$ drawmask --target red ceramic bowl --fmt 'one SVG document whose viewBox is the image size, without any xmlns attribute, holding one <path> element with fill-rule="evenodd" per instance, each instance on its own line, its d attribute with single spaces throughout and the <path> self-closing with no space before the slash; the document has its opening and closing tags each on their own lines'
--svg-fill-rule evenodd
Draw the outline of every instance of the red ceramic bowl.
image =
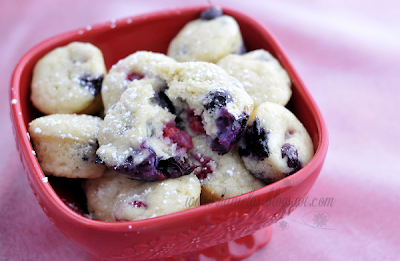
<svg viewBox="0 0 400 261">
<path fill-rule="evenodd" d="M 85 197 L 79 186 L 79 180 L 70 180 L 50 177 L 48 182 L 43 181 L 44 175 L 34 154 L 27 132 L 28 122 L 41 115 L 32 105 L 30 98 L 30 85 L 33 67 L 40 58 L 54 48 L 76 41 L 90 42 L 102 50 L 108 68 L 119 60 L 138 50 L 146 50 L 165 53 L 170 41 L 186 23 L 197 18 L 206 7 L 180 9 L 153 13 L 92 26 L 91 30 L 81 29 L 56 36 L 39 44 L 23 56 L 13 74 L 11 90 L 11 114 L 14 134 L 23 165 L 36 198 L 51 221 L 75 244 L 91 253 L 95 260 L 133 260 L 162 258 L 176 260 L 178 254 L 179 260 L 200 260 L 202 256 L 219 260 L 232 260 L 245 258 L 267 243 L 271 234 L 269 226 L 294 210 L 299 199 L 305 197 L 313 185 L 322 168 L 328 147 L 327 130 L 321 114 L 315 102 L 278 44 L 267 30 L 251 18 L 236 11 L 224 8 L 225 13 L 234 17 L 240 25 L 245 44 L 248 50 L 264 48 L 277 57 L 288 72 L 293 82 L 293 95 L 288 107 L 300 120 L 311 135 L 315 148 L 315 155 L 309 164 L 296 173 L 282 180 L 247 194 L 176 213 L 145 220 L 128 222 L 110 223 L 92 220 L 84 216 L 85 211 Z"/>
</svg>

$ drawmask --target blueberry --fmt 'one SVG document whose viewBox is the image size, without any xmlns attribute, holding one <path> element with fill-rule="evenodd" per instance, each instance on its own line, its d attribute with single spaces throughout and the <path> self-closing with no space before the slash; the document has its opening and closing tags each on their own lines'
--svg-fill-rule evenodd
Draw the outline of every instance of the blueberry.
<svg viewBox="0 0 400 261">
<path fill-rule="evenodd" d="M 141 154 L 147 154 L 147 156 L 138 163 L 134 160 L 136 155 L 132 155 L 128 156 L 122 165 L 116 166 L 113 169 L 131 179 L 136 179 L 148 181 L 154 181 L 164 179 L 163 175 L 161 175 L 155 171 L 155 167 L 159 160 L 156 154 L 152 148 L 142 148 Z"/>
<path fill-rule="evenodd" d="M 100 156 L 96 154 L 95 159 L 96 160 L 94 160 L 96 164 L 105 164 L 105 162 L 99 157 Z"/>
<path fill-rule="evenodd" d="M 85 146 L 80 146 L 80 148 L 79 150 L 83 152 L 82 161 L 87 162 L 91 161 L 92 163 L 93 161 L 93 155 L 94 155 L 96 151 L 99 147 L 99 146 L 97 139 L 95 143 L 90 143 Z"/>
<path fill-rule="evenodd" d="M 247 49 L 245 45 L 243 44 L 242 44 L 239 49 L 232 52 L 232 54 L 236 54 L 241 55 L 246 53 L 247 51 Z"/>
<path fill-rule="evenodd" d="M 221 89 L 218 89 L 208 93 L 205 97 L 203 103 L 204 108 L 214 117 L 216 126 L 217 128 L 217 132 L 214 139 L 209 142 L 212 150 L 216 151 L 221 155 L 225 154 L 231 150 L 235 146 L 242 136 L 246 126 L 249 116 L 244 113 L 236 117 L 227 110 L 226 107 L 227 104 L 233 101 L 231 94 L 225 90 Z"/>
<path fill-rule="evenodd" d="M 158 91 L 160 92 L 156 92 L 154 96 L 151 100 L 154 103 L 164 108 L 169 109 L 167 110 L 173 114 L 176 114 L 176 110 L 173 104 L 169 98 L 165 93 L 164 91 Z"/>
<path fill-rule="evenodd" d="M 184 120 L 181 116 L 180 113 L 177 113 L 175 118 L 175 126 L 180 129 L 184 129 L 185 125 L 185 121 Z"/>
<path fill-rule="evenodd" d="M 222 16 L 223 14 L 223 13 L 221 8 L 217 6 L 218 7 L 211 7 L 203 11 L 200 15 L 200 19 L 205 20 L 211 20 Z"/>
<path fill-rule="evenodd" d="M 232 102 L 232 96 L 225 90 L 219 89 L 221 90 L 216 90 L 207 94 L 203 102 L 203 105 L 206 110 L 213 110 L 225 107 L 227 103 Z"/>
<path fill-rule="evenodd" d="M 259 161 L 261 161 L 270 156 L 268 145 L 268 137 L 269 131 L 265 130 L 261 125 L 260 120 L 256 117 L 252 125 L 247 127 L 245 131 L 239 148 L 239 152 L 240 156 L 247 157 L 252 157 Z"/>
<path fill-rule="evenodd" d="M 276 179 L 268 176 L 267 177 L 265 172 L 257 172 L 249 171 L 254 177 L 258 179 L 263 181 L 263 182 L 267 184 L 271 184 L 277 181 Z"/>
<path fill-rule="evenodd" d="M 242 44 L 239 51 L 239 54 L 243 54 L 247 52 L 247 49 L 245 45 L 243 44 Z"/>
<path fill-rule="evenodd" d="M 156 168 L 158 172 L 165 176 L 165 178 L 176 178 L 181 176 L 190 174 L 193 170 L 193 168 L 188 164 L 183 161 L 178 157 L 171 157 L 167 159 L 159 161 L 158 164 Z"/>
<path fill-rule="evenodd" d="M 146 146 L 144 141 L 141 146 L 139 150 L 134 150 L 133 155 L 129 155 L 122 164 L 115 166 L 110 165 L 102 159 L 97 155 L 96 156 L 95 163 L 103 164 L 112 169 L 122 174 L 128 178 L 149 181 L 153 181 L 165 179 L 163 175 L 155 171 L 155 167 L 158 163 L 159 159 L 154 151 L 151 147 Z M 139 163 L 135 161 L 135 157 L 140 154 L 142 158 Z"/>
<path fill-rule="evenodd" d="M 133 151 L 133 155 L 129 155 L 121 165 L 115 166 L 111 166 L 109 165 L 97 155 L 95 161 L 97 163 L 104 164 L 108 167 L 120 173 L 130 179 L 149 181 L 156 181 L 171 178 L 176 178 L 181 176 L 190 174 L 194 169 L 178 157 L 171 157 L 164 160 L 157 156 L 153 148 L 147 146 L 144 141 L 140 147 L 140 150 Z M 138 163 L 135 159 L 139 154 L 142 158 Z"/>
<path fill-rule="evenodd" d="M 298 155 L 297 148 L 294 146 L 288 143 L 286 143 L 282 146 L 281 151 L 282 158 L 284 158 L 286 157 L 287 166 L 293 170 L 286 175 L 288 176 L 299 170 L 303 167 L 302 162 L 299 160 Z"/>
<path fill-rule="evenodd" d="M 94 96 L 95 96 L 100 93 L 104 76 L 105 75 L 100 75 L 100 76 L 96 78 L 92 78 L 90 75 L 86 74 L 82 76 L 81 76 L 79 80 L 80 85 L 86 89 Z"/>
<path fill-rule="evenodd" d="M 217 152 L 221 155 L 228 153 L 239 141 L 243 134 L 245 130 L 249 115 L 243 113 L 236 118 L 235 116 L 230 113 L 226 108 L 222 108 L 219 112 L 217 118 L 215 122 L 218 130 L 216 136 L 216 138 L 212 140 L 210 146 L 212 150 Z"/>
</svg>

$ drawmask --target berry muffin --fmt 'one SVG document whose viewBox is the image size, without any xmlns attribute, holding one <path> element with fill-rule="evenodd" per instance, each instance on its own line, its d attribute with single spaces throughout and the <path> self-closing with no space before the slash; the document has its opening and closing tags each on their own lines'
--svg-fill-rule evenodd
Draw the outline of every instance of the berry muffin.
<svg viewBox="0 0 400 261">
<path fill-rule="evenodd" d="M 102 163 L 132 179 L 151 181 L 161 180 L 169 178 L 174 178 L 191 173 L 191 168 L 186 164 L 187 154 L 187 150 L 192 148 L 192 144 L 191 137 L 185 132 L 177 128 L 174 121 L 175 117 L 168 109 L 163 107 L 151 84 L 144 81 L 133 81 L 127 89 L 122 95 L 120 100 L 109 111 L 105 118 L 99 133 L 99 143 L 100 147 L 97 151 L 97 162 Z"/>
<path fill-rule="evenodd" d="M 240 142 L 239 153 L 246 167 L 256 178 L 260 179 L 269 184 L 288 176 L 299 170 L 309 162 L 313 156 L 314 150 L 312 141 L 306 129 L 293 113 L 281 105 L 268 102 L 265 102 L 256 108 L 251 115 L 244 136 Z"/>
<path fill-rule="evenodd" d="M 103 82 L 102 90 L 101 90 L 105 114 L 119 100 L 122 94 L 133 80 L 152 79 L 153 88 L 160 92 L 166 87 L 165 81 L 158 78 L 152 69 L 155 64 L 160 63 L 171 63 L 176 61 L 164 54 L 145 51 L 138 51 L 119 61 L 110 69 Z"/>
<path fill-rule="evenodd" d="M 85 181 L 84 188 L 87 199 L 87 203 L 89 212 L 94 219 L 102 221 L 130 221 L 156 217 L 188 209 L 198 205 L 189 203 L 199 202 L 191 199 L 198 199 L 200 196 L 200 183 L 196 176 L 192 174 L 173 179 L 168 179 L 163 181 L 149 182 L 129 179 L 112 170 L 107 170 L 101 178 L 89 180 Z"/>
<path fill-rule="evenodd" d="M 186 115 L 193 114 L 194 120 L 198 119 L 202 120 L 196 125 L 202 125 L 205 133 L 207 134 L 211 148 L 221 154 L 229 152 L 237 143 L 243 134 L 249 116 L 253 109 L 253 100 L 247 93 L 239 81 L 229 75 L 220 67 L 214 64 L 205 62 L 190 62 L 178 63 L 159 64 L 154 67 L 157 74 L 167 82 L 168 88 L 165 92 L 175 107 L 178 115 L 184 122 L 186 117 L 182 117 L 180 112 L 184 111 Z"/>
<path fill-rule="evenodd" d="M 171 57 L 180 62 L 195 61 L 202 61 L 215 63 L 226 55 L 233 53 L 241 53 L 244 49 L 240 29 L 235 19 L 227 15 L 223 15 L 222 10 L 217 7 L 204 10 L 199 19 L 192 21 L 185 25 L 172 41 L 169 46 L 167 54 Z"/>
<path fill-rule="evenodd" d="M 217 64 L 227 71 L 232 76 L 239 80 L 243 85 L 248 94 L 253 98 L 255 107 L 264 102 L 271 102 L 280 104 L 285 106 L 290 99 L 292 93 L 291 88 L 291 82 L 287 73 L 280 64 L 278 60 L 273 57 L 269 52 L 260 49 L 240 55 L 231 54 L 221 59 Z"/>
<path fill-rule="evenodd" d="M 71 178 L 95 178 L 99 177 L 103 174 L 105 167 L 95 163 L 96 151 L 98 147 L 97 138 L 102 120 L 98 117 L 85 115 L 63 114 L 52 114 L 33 120 L 29 125 L 29 132 L 38 161 L 44 173 L 48 175 Z"/>
<path fill-rule="evenodd" d="M 193 148 L 190 153 L 189 157 L 192 165 L 197 166 L 194 170 L 194 174 L 200 179 L 202 188 L 201 193 L 201 204 L 204 204 L 236 196 L 255 190 L 264 186 L 265 185 L 262 181 L 257 179 L 247 171 L 236 149 L 234 149 L 227 154 L 221 155 L 211 150 L 209 146 L 207 145 L 205 135 L 193 137 Z"/>
<path fill-rule="evenodd" d="M 106 69 L 102 53 L 98 48 L 89 43 L 74 42 L 65 46 L 57 48 L 47 54 L 35 65 L 31 87 L 31 99 L 34 106 L 40 111 L 45 114 L 66 113 L 78 113 L 93 114 L 99 111 L 102 107 L 101 94 L 101 88 Z"/>
</svg>

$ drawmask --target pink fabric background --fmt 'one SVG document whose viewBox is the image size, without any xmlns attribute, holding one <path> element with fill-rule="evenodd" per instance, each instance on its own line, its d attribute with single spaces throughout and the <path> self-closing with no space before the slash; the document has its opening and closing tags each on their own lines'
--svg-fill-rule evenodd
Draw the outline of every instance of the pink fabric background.
<svg viewBox="0 0 400 261">
<path fill-rule="evenodd" d="M 274 0 L 266 1 L 246 0 L 213 0 L 215 4 L 227 6 L 252 16 L 272 32 L 280 43 L 318 104 L 325 118 L 329 131 L 330 145 L 325 165 L 318 180 L 309 194 L 309 199 L 334 199 L 334 203 L 324 207 L 302 206 L 273 227 L 274 233 L 270 243 L 250 257 L 249 261 L 266 260 L 400 260 L 399 205 L 400 170 L 399 163 L 400 126 L 398 113 L 400 97 L 400 2 L 396 0 Z M 205 0 L 186 1 L 172 0 L 126 1 L 31 0 L 1 0 L 0 5 L 0 57 L 1 103 L 0 212 L 0 260 L 91 260 L 91 256 L 66 239 L 47 218 L 34 197 L 19 159 L 12 133 L 9 115 L 9 89 L 12 71 L 21 56 L 36 44 L 59 33 L 106 21 L 168 8 L 208 4 Z M 323 213 L 323 218 L 318 224 L 309 217 L 315 213 Z"/>
</svg>

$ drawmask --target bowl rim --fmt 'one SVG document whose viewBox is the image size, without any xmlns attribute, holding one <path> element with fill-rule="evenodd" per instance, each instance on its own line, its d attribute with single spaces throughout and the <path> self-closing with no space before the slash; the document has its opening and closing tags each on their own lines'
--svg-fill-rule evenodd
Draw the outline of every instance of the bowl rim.
<svg viewBox="0 0 400 261">
<path fill-rule="evenodd" d="M 68 40 L 71 37 L 77 34 L 96 34 L 99 30 L 112 29 L 113 23 L 117 27 L 126 26 L 145 19 L 152 19 L 185 13 L 194 12 L 199 12 L 209 6 L 197 6 L 164 10 L 115 20 L 97 24 L 91 26 L 91 31 L 85 28 L 81 28 L 57 35 L 41 42 L 32 48 L 22 56 L 15 68 L 12 76 L 10 94 L 10 100 L 18 103 L 11 102 L 10 107 L 10 111 L 14 134 L 20 154 L 21 159 L 33 164 L 34 172 L 30 174 L 27 169 L 24 168 L 30 182 L 34 182 L 45 195 L 51 205 L 61 214 L 67 219 L 72 222 L 76 222 L 83 226 L 97 229 L 127 232 L 146 226 L 150 226 L 156 224 L 159 226 L 178 216 L 182 217 L 190 215 L 204 215 L 207 210 L 212 212 L 216 209 L 220 209 L 221 201 L 211 203 L 190 209 L 157 217 L 142 220 L 119 222 L 109 222 L 94 220 L 76 213 L 65 204 L 53 189 L 49 182 L 41 181 L 46 177 L 40 167 L 36 157 L 33 152 L 33 148 L 29 139 L 28 132 L 23 119 L 20 101 L 20 89 L 19 80 L 26 64 L 37 54 L 50 46 L 57 45 Z M 297 79 L 299 88 L 297 88 L 299 94 L 307 98 L 312 108 L 313 118 L 317 127 L 319 143 L 315 149 L 315 153 L 311 161 L 303 168 L 290 177 L 297 182 L 299 182 L 304 179 L 313 171 L 323 164 L 326 156 L 328 145 L 328 134 L 326 125 L 321 113 L 316 103 L 280 46 L 277 41 L 265 27 L 250 17 L 240 12 L 222 6 L 225 13 L 234 17 L 240 17 L 244 18 L 256 28 L 266 34 L 271 36 L 273 46 L 282 56 L 278 59 L 284 62 L 285 68 L 289 68 Z M 281 188 L 284 178 L 272 184 L 248 193 L 234 197 L 240 200 L 246 198 L 251 192 L 255 196 L 259 196 L 265 194 L 269 190 Z M 126 23 L 129 19 L 132 23 Z"/>
</svg>

